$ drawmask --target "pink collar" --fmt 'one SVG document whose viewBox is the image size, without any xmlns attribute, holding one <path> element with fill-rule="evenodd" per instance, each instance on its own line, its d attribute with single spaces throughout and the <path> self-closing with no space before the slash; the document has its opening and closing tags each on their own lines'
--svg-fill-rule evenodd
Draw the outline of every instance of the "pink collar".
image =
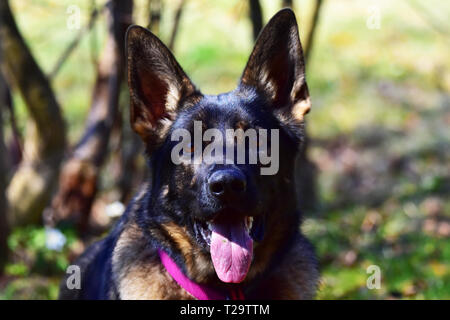
<svg viewBox="0 0 450 320">
<path fill-rule="evenodd" d="M 194 282 L 185 275 L 179 268 L 176 264 L 169 256 L 165 251 L 158 249 L 158 253 L 161 261 L 163 265 L 171 276 L 178 284 L 195 298 L 199 300 L 244 300 L 245 298 L 241 288 L 239 287 L 230 291 L 228 296 L 220 291 L 200 284 Z"/>
</svg>

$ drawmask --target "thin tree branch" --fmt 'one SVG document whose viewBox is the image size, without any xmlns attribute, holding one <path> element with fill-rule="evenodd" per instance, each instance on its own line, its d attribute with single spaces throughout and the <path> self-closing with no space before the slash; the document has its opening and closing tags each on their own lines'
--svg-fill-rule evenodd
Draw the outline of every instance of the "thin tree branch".
<svg viewBox="0 0 450 320">
<path fill-rule="evenodd" d="M 250 18 L 252 22 L 253 32 L 253 36 L 254 40 L 256 40 L 262 28 L 263 24 L 262 11 L 261 6 L 259 0 L 249 0 L 249 9 Z"/>
<path fill-rule="evenodd" d="M 94 67 L 95 68 L 98 64 L 98 44 L 96 30 L 94 27 L 95 23 L 91 28 L 92 31 L 90 35 L 90 54 L 91 62 Z M 96 0 L 91 0 L 91 2 L 90 6 L 91 10 L 89 11 L 93 12 L 96 8 L 97 6 L 96 4 Z"/>
<path fill-rule="evenodd" d="M 159 36 L 160 30 L 161 17 L 162 5 L 162 0 L 148 0 L 148 10 L 149 20 L 147 28 L 153 32 L 155 34 Z"/>
<path fill-rule="evenodd" d="M 316 0 L 315 5 L 313 9 L 313 15 L 311 24 L 307 38 L 305 44 L 305 48 L 304 52 L 305 62 L 307 64 L 309 60 L 309 57 L 311 53 L 313 45 L 314 37 L 317 27 L 319 19 L 319 16 L 322 4 L 323 4 L 323 0 Z"/>
<path fill-rule="evenodd" d="M 169 45 L 168 46 L 170 50 L 173 50 L 176 37 L 179 28 L 179 24 L 181 19 L 182 12 L 186 1 L 184 0 L 180 0 L 179 4 L 176 10 L 173 27 L 172 28 L 171 36 L 169 41 Z"/>
<path fill-rule="evenodd" d="M 444 36 L 447 41 L 449 40 L 448 37 L 450 33 L 450 30 L 444 27 L 438 23 L 438 19 L 437 19 L 430 14 L 430 12 L 423 3 L 420 3 L 416 1 L 406 1 L 411 8 L 436 32 L 441 35 Z"/>
<path fill-rule="evenodd" d="M 66 61 L 77 47 L 81 41 L 84 35 L 88 33 L 93 27 L 98 16 L 104 11 L 106 7 L 109 2 L 103 6 L 99 9 L 94 7 L 91 12 L 88 24 L 77 33 L 76 37 L 72 41 L 66 48 L 58 59 L 54 66 L 52 70 L 48 75 L 48 79 L 54 79 Z"/>
<path fill-rule="evenodd" d="M 292 8 L 293 6 L 293 0 L 283 0 L 282 3 L 283 8 L 287 7 Z"/>
</svg>

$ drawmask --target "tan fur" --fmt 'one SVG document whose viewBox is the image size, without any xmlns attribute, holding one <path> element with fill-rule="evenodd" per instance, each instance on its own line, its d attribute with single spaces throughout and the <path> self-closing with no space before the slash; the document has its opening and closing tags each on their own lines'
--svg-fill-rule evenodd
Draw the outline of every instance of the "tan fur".
<svg viewBox="0 0 450 320">
<path fill-rule="evenodd" d="M 293 118 L 299 121 L 302 121 L 305 115 L 310 111 L 311 107 L 311 102 L 309 97 L 307 99 L 297 102 L 293 107 L 292 112 Z"/>
<path fill-rule="evenodd" d="M 177 284 L 170 276 L 162 265 L 156 250 L 150 246 L 142 231 L 135 222 L 135 217 L 131 216 L 116 244 L 112 257 L 113 274 L 121 299 L 193 299 L 193 297 Z M 260 288 L 256 288 L 251 298 L 272 299 L 310 299 L 314 297 L 318 277 L 318 273 L 310 258 L 304 256 L 305 249 L 300 237 L 290 250 L 269 275 L 265 276 Z M 184 258 L 188 277 L 198 283 L 210 283 L 211 279 L 216 277 L 210 256 L 205 254 L 200 248 L 195 240 L 191 238 L 185 228 L 171 222 L 161 226 L 172 240 Z M 269 215 L 267 224 L 272 226 L 261 243 L 254 242 L 254 258 L 245 281 L 241 284 L 245 287 L 265 271 L 275 252 L 282 246 L 287 226 L 279 221 L 277 215 Z M 135 203 L 138 203 L 150 186 L 145 186 L 140 191 Z"/>
<path fill-rule="evenodd" d="M 286 258 L 279 264 L 259 289 L 254 298 L 258 299 L 285 300 L 296 300 L 313 299 L 315 295 L 319 274 L 316 268 L 311 262 L 310 258 L 303 255 L 304 250 L 302 242 L 298 241 L 287 254 Z"/>
<path fill-rule="evenodd" d="M 148 300 L 171 299 L 194 299 L 174 281 L 161 264 L 158 256 L 155 250 L 149 247 L 143 236 L 142 231 L 139 230 L 136 224 L 131 223 L 120 236 L 113 253 L 112 266 L 113 264 L 113 274 L 116 281 L 121 299 L 130 300 Z"/>
<path fill-rule="evenodd" d="M 121 299 L 132 300 L 148 299 L 152 300 L 159 299 L 193 299 L 193 297 L 177 284 L 167 272 L 160 262 L 156 249 L 149 247 L 144 235 L 135 222 L 131 221 L 119 238 L 113 253 L 112 265 L 114 278 L 116 282 Z M 318 277 L 318 273 L 309 258 L 303 256 L 303 243 L 299 240 L 291 249 L 280 263 L 262 282 L 250 298 L 269 299 L 310 299 L 314 297 Z M 190 278 L 199 283 L 207 281 L 214 273 L 211 261 L 192 241 L 184 228 L 172 223 L 162 225 L 184 257 L 187 271 Z M 255 258 L 246 279 L 243 283 L 244 287 L 248 285 L 250 281 L 265 270 L 282 237 L 282 229 L 281 225 L 277 230 L 265 239 L 263 243 L 255 246 Z"/>
<path fill-rule="evenodd" d="M 193 244 L 185 229 L 173 223 L 163 225 L 163 228 L 166 230 L 177 245 L 178 248 L 182 253 L 185 259 L 186 267 L 189 277 L 199 283 L 202 283 L 208 280 L 215 271 L 214 270 L 211 261 L 200 249 L 197 245 Z"/>
</svg>

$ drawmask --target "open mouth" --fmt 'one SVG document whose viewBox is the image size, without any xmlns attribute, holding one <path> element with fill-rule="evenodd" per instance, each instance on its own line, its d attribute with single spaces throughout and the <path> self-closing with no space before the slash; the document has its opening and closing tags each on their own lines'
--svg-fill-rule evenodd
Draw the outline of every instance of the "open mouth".
<svg viewBox="0 0 450 320">
<path fill-rule="evenodd" d="M 209 222 L 194 222 L 194 228 L 197 239 L 208 247 L 210 252 L 212 261 L 217 275 L 221 281 L 229 283 L 239 283 L 244 280 L 248 272 L 253 256 L 253 240 L 262 240 L 254 236 L 258 234 L 253 217 L 249 216 L 238 218 L 227 219 L 220 217 Z"/>
<path fill-rule="evenodd" d="M 194 226 L 194 230 L 198 241 L 204 244 L 209 248 L 211 244 L 211 237 L 213 228 L 212 226 L 212 222 L 195 221 Z M 252 229 L 253 223 L 254 218 L 250 216 L 246 216 L 244 219 L 246 230 L 250 235 L 252 233 Z"/>
</svg>

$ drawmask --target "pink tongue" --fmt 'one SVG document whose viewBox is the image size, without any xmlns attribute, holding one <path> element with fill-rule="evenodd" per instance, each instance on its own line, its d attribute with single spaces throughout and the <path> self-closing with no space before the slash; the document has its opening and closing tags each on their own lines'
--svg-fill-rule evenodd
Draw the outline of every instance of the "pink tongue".
<svg viewBox="0 0 450 320">
<path fill-rule="evenodd" d="M 221 223 L 212 223 L 212 230 L 210 252 L 215 270 L 217 275 L 221 281 L 229 283 L 240 283 L 245 279 L 252 260 L 253 242 L 248 233 L 245 227 L 244 220 L 236 222 L 230 223 L 225 222 Z"/>
</svg>

